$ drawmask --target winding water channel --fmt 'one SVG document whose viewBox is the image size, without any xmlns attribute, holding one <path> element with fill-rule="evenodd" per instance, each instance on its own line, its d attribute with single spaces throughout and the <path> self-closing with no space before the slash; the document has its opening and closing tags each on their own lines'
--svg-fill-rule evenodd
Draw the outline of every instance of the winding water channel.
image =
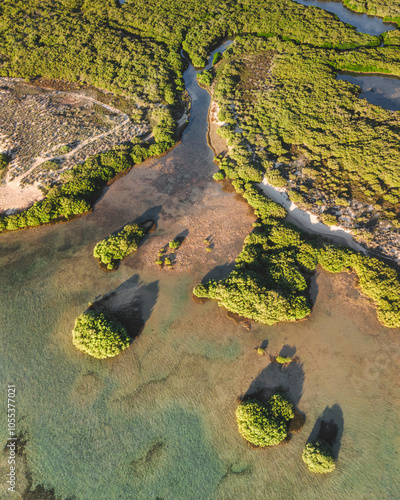
<svg viewBox="0 0 400 500">
<path fill-rule="evenodd" d="M 1 235 L 0 248 L 0 387 L 5 391 L 6 384 L 16 384 L 18 425 L 25 438 L 24 457 L 19 459 L 17 476 L 21 488 L 40 485 L 65 499 L 92 500 L 165 498 L 177 500 L 223 498 L 265 498 L 278 499 L 395 498 L 399 491 L 400 466 L 398 459 L 399 402 L 400 334 L 380 326 L 373 306 L 356 291 L 352 275 L 318 272 L 312 281 L 313 311 L 311 317 L 299 323 L 271 326 L 253 325 L 250 333 L 227 318 L 213 301 L 200 306 L 191 300 L 191 289 L 205 277 L 226 277 L 255 218 L 232 194 L 224 193 L 211 178 L 216 169 L 206 139 L 210 96 L 196 84 L 196 71 L 191 65 L 183 77 L 192 101 L 190 119 L 179 146 L 161 159 L 148 161 L 111 186 L 97 204 L 93 213 L 74 222 Z M 286 445 L 262 452 L 249 448 L 238 434 L 234 416 L 238 397 L 254 384 L 286 388 L 293 402 L 307 415 L 305 428 Z M 140 336 L 119 357 L 99 362 L 75 350 L 70 339 L 75 317 L 100 296 L 107 296 L 111 312 L 122 313 L 139 304 L 145 326 Z M 127 258 L 116 273 L 101 273 L 91 253 L 96 242 L 131 220 L 156 219 L 157 231 L 147 237 L 136 254 Z M 337 472 L 331 478 L 317 478 L 306 472 L 300 457 L 305 443 L 320 415 L 340 421 L 341 442 Z M 159 270 L 155 264 L 159 248 L 180 233 L 187 238 L 175 258 L 174 271 Z M 266 346 L 268 354 L 295 353 L 301 361 L 284 370 L 268 364 L 268 358 L 256 355 L 255 347 Z M 6 445 L 6 411 L 0 412 L 0 439 Z M 205 253 L 204 238 L 212 240 L 213 252 Z"/>
<path fill-rule="evenodd" d="M 307 6 L 314 6 L 335 14 L 342 21 L 356 27 L 357 31 L 363 33 L 378 36 L 386 31 L 393 30 L 397 28 L 396 24 L 384 22 L 381 18 L 370 16 L 366 14 L 362 14 L 352 11 L 344 6 L 340 1 L 316 0 L 292 0 L 298 3 Z"/>
</svg>

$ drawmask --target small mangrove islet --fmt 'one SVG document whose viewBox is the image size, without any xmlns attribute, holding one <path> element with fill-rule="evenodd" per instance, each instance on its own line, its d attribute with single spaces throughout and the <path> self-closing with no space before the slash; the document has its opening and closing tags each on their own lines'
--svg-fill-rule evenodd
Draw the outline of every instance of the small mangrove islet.
<svg viewBox="0 0 400 500">
<path fill-rule="evenodd" d="M 74 346 L 78 349 L 91 356 L 98 359 L 105 359 L 110 357 L 114 357 L 129 346 L 130 340 L 127 332 L 124 326 L 109 313 L 90 310 L 77 317 L 74 328 L 72 332 Z"/>
<path fill-rule="evenodd" d="M 325 474 L 331 472 L 335 470 L 335 463 L 332 446 L 328 443 L 322 440 L 318 440 L 316 441 L 307 443 L 304 448 L 302 455 L 303 462 L 305 463 L 310 471 L 314 473 Z"/>
<path fill-rule="evenodd" d="M 101 267 L 104 267 L 109 270 L 113 270 L 118 266 L 119 262 L 133 252 L 137 250 L 140 242 L 143 239 L 147 232 L 145 226 L 140 224 L 131 223 L 126 225 L 118 232 L 107 237 L 95 245 L 93 252 L 94 257 L 98 259 Z"/>
<path fill-rule="evenodd" d="M 242 402 L 236 409 L 236 415 L 239 433 L 251 444 L 258 447 L 265 447 L 277 445 L 287 437 L 290 420 L 294 418 L 294 408 L 291 402 L 283 396 L 279 394 L 273 395 L 264 403 L 251 399 Z"/>
</svg>

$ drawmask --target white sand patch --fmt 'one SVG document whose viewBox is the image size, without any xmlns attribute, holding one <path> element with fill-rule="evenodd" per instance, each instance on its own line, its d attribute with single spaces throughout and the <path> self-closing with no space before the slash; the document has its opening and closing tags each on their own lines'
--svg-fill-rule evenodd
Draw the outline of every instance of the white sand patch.
<svg viewBox="0 0 400 500">
<path fill-rule="evenodd" d="M 293 223 L 301 228 L 323 235 L 343 239 L 349 247 L 354 250 L 366 253 L 366 250 L 354 240 L 349 230 L 345 228 L 335 225 L 329 226 L 319 221 L 317 216 L 309 212 L 299 209 L 296 204 L 290 200 L 286 190 L 283 188 L 279 188 L 272 186 L 264 176 L 263 182 L 259 184 L 260 189 L 271 199 L 284 207 L 288 211 L 289 217 Z"/>
<path fill-rule="evenodd" d="M 14 180 L 0 187 L 0 212 L 4 211 L 8 215 L 28 207 L 34 202 L 43 198 L 43 194 L 36 184 L 23 187 L 22 189 L 19 185 L 18 180 Z"/>
</svg>

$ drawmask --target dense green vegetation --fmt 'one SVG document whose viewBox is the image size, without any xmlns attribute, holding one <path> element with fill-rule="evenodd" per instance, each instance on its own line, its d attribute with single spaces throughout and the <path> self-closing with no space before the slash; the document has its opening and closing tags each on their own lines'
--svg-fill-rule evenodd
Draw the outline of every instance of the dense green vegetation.
<svg viewBox="0 0 400 500">
<path fill-rule="evenodd" d="M 352 28 L 340 22 L 331 14 L 319 9 L 305 7 L 289 0 L 284 0 L 278 5 L 271 0 L 260 3 L 253 0 L 232 3 L 228 0 L 217 4 L 211 0 L 182 2 L 176 0 L 126 1 L 122 7 L 112 0 L 32 0 L 28 2 L 4 0 L 0 7 L 0 75 L 30 77 L 39 75 L 89 83 L 119 94 L 140 97 L 154 102 L 162 99 L 173 104 L 176 93 L 181 90 L 182 61 L 179 52 L 182 45 L 196 66 L 202 66 L 211 47 L 228 34 L 245 33 L 275 35 L 316 46 L 344 48 L 379 44 L 378 38 L 358 33 Z"/>
<path fill-rule="evenodd" d="M 80 81 L 121 94 L 153 101 L 163 100 L 173 104 L 176 90 L 176 81 L 180 78 L 182 71 L 181 59 L 175 50 L 154 40 L 137 37 L 113 26 L 104 10 L 96 8 L 96 2 L 93 2 L 93 9 L 88 7 L 89 2 L 53 0 L 32 0 L 28 2 L 23 1 L 3 0 L 0 6 L 0 75 L 26 78 L 38 76 L 73 81 Z"/>
<path fill-rule="evenodd" d="M 129 346 L 129 337 L 125 328 L 111 314 L 92 310 L 81 315 L 76 319 L 75 326 L 72 333 L 73 337 L 73 344 L 80 350 L 98 359 L 104 359 L 118 355 L 120 352 Z"/>
<path fill-rule="evenodd" d="M 227 139 L 232 149 L 228 158 L 219 166 L 232 178 L 238 177 L 245 180 L 258 181 L 265 173 L 273 184 L 284 187 L 290 179 L 298 187 L 291 194 L 292 201 L 313 204 L 317 200 L 335 205 L 337 200 L 345 204 L 352 198 L 369 203 L 375 207 L 366 217 L 364 227 L 377 215 L 389 220 L 396 226 L 400 226 L 400 150 L 398 146 L 400 134 L 400 115 L 370 104 L 365 99 L 359 99 L 359 87 L 337 79 L 333 68 L 383 72 L 400 75 L 400 63 L 397 47 L 360 48 L 356 51 L 338 51 L 300 46 L 271 37 L 267 40 L 254 38 L 237 38 L 235 44 L 227 49 L 218 69 L 215 96 L 220 105 L 219 119 L 227 123 L 220 130 L 221 136 Z M 274 168 L 274 161 L 279 162 L 279 168 Z M 236 122 L 242 131 L 235 130 Z"/>
<path fill-rule="evenodd" d="M 213 76 L 211 71 L 209 70 L 205 70 L 197 74 L 197 80 L 200 86 L 204 87 L 208 87 L 211 83 L 213 79 Z"/>
<path fill-rule="evenodd" d="M 253 445 L 263 447 L 277 445 L 287 437 L 289 421 L 294 417 L 294 409 L 292 403 L 280 394 L 277 394 L 272 396 L 264 403 L 251 399 L 245 401 L 240 404 L 236 410 L 236 415 L 239 431 L 242 436 Z"/>
<path fill-rule="evenodd" d="M 318 440 L 314 442 L 307 443 L 303 451 L 302 458 L 304 462 L 308 467 L 311 472 L 318 473 L 322 474 L 332 472 L 335 468 L 335 459 L 334 461 L 332 446 L 328 443 L 322 440 Z"/>
<path fill-rule="evenodd" d="M 193 0 L 182 3 L 177 0 L 161 1 L 127 0 L 120 9 L 109 10 L 107 15 L 111 20 L 137 36 L 149 36 L 176 49 L 182 45 L 195 66 L 204 66 L 209 50 L 226 36 L 243 33 L 260 34 L 273 34 L 302 43 L 308 43 L 319 47 L 332 46 L 342 48 L 370 45 L 379 45 L 378 38 L 357 33 L 353 28 L 338 21 L 335 16 L 320 9 L 305 7 L 289 0 L 284 0 L 278 4 L 270 0 L 259 2 L 252 0 L 243 0 L 237 3 L 227 0 L 217 3 L 210 0 L 199 1 Z"/>
<path fill-rule="evenodd" d="M 321 192 L 329 199 L 356 197 L 369 202 L 388 219 L 398 219 L 398 203 L 400 199 L 400 151 L 398 144 L 400 133 L 400 116 L 358 98 L 359 88 L 347 82 L 336 80 L 332 65 L 339 69 L 355 69 L 356 61 L 359 69 L 400 74 L 400 63 L 396 47 L 380 47 L 376 49 L 361 49 L 356 52 L 317 50 L 271 38 L 267 41 L 256 39 L 241 39 L 224 54 L 225 64 L 219 71 L 215 95 L 221 104 L 220 117 L 229 123 L 221 130 L 233 147 L 232 159 L 251 157 L 245 146 L 250 145 L 257 155 L 253 163 L 276 179 L 278 173 L 272 170 L 272 160 L 281 162 L 281 179 L 289 175 L 290 165 L 297 161 L 296 168 L 302 171 L 301 182 L 304 188 L 297 193 L 299 197 L 313 200 Z M 230 106 L 233 102 L 237 120 L 244 133 L 237 133 L 229 122 L 233 118 Z M 260 73 L 260 82 L 249 86 L 249 79 Z"/>
<path fill-rule="evenodd" d="M 360 48 L 356 51 L 351 51 L 335 52 L 331 51 L 327 55 L 330 61 L 335 68 L 344 71 L 353 71 L 369 73 L 379 73 L 400 76 L 400 63 L 399 52 L 397 40 L 400 35 L 400 30 L 386 32 L 384 35 L 384 41 L 389 45 L 380 47 Z"/>
<path fill-rule="evenodd" d="M 354 11 L 361 13 L 366 13 L 369 15 L 384 18 L 384 21 L 391 21 L 395 23 L 400 24 L 400 0 L 342 0 L 343 4 L 348 8 Z"/>
<path fill-rule="evenodd" d="M 249 186 L 243 196 L 250 199 L 261 222 L 255 224 L 255 229 L 245 240 L 244 246 L 236 261 L 235 267 L 228 277 L 219 281 L 211 280 L 206 283 L 197 285 L 192 293 L 199 298 L 211 298 L 217 300 L 219 304 L 235 314 L 266 324 L 273 324 L 278 322 L 299 320 L 307 316 L 311 310 L 308 295 L 307 278 L 319 263 L 325 270 L 333 273 L 354 271 L 358 279 L 358 285 L 363 293 L 376 303 L 378 319 L 385 325 L 392 328 L 400 326 L 400 276 L 397 271 L 380 261 L 344 247 L 337 247 L 309 239 L 300 231 L 290 224 L 283 222 L 285 212 L 282 207 L 259 194 L 259 205 L 254 203 L 256 188 Z"/>
<path fill-rule="evenodd" d="M 140 241 L 146 234 L 145 228 L 139 224 L 130 223 L 126 225 L 118 232 L 107 237 L 95 245 L 93 252 L 94 257 L 98 259 L 100 263 L 106 265 L 107 269 L 111 270 L 115 268 L 121 260 L 133 252 L 137 250 Z"/>
<path fill-rule="evenodd" d="M 11 159 L 6 153 L 0 153 L 0 178 L 1 180 L 4 176 L 7 170 L 8 164 L 10 163 Z"/>
<path fill-rule="evenodd" d="M 204 66 L 209 48 L 216 45 L 219 40 L 227 36 L 243 33 L 266 36 L 277 35 L 285 40 L 291 40 L 304 44 L 310 44 L 316 47 L 335 47 L 343 49 L 359 46 L 379 45 L 377 37 L 357 33 L 355 29 L 338 21 L 335 16 L 321 9 L 303 6 L 289 0 L 283 0 L 278 4 L 271 0 L 260 2 L 253 0 L 245 0 L 234 4 L 227 2 L 219 4 L 219 9 L 189 30 L 183 42 L 183 49 L 188 52 L 194 66 Z"/>
<path fill-rule="evenodd" d="M 48 188 L 44 199 L 33 204 L 33 206 L 17 214 L 0 217 L 0 232 L 6 230 L 13 230 L 45 224 L 55 220 L 67 220 L 72 217 L 82 214 L 90 210 L 98 196 L 101 189 L 117 175 L 126 172 L 134 165 L 142 162 L 149 157 L 160 155 L 172 147 L 175 141 L 174 131 L 175 123 L 169 111 L 165 108 L 153 110 L 152 118 L 154 124 L 153 131 L 155 143 L 127 144 L 115 147 L 113 150 L 88 158 L 83 164 L 79 164 L 62 174 L 62 184 Z"/>
</svg>

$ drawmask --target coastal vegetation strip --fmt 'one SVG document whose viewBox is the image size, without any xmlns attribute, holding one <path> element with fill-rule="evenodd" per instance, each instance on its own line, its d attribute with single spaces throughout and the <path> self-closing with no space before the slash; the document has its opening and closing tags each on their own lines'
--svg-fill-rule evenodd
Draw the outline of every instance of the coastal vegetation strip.
<svg viewBox="0 0 400 500">
<path fill-rule="evenodd" d="M 148 158 L 157 156 L 169 150 L 175 143 L 175 123 L 168 109 L 162 108 L 155 111 L 153 133 L 155 142 L 151 143 L 137 144 L 130 143 L 118 146 L 108 152 L 96 155 L 77 165 L 61 175 L 61 184 L 49 187 L 46 191 L 46 197 L 42 200 L 34 203 L 33 206 L 17 214 L 0 217 L 0 231 L 21 229 L 46 224 L 52 221 L 67 220 L 74 216 L 81 215 L 89 211 L 98 197 L 102 188 L 118 176 L 128 172 L 135 164 L 139 164 Z"/>
</svg>

